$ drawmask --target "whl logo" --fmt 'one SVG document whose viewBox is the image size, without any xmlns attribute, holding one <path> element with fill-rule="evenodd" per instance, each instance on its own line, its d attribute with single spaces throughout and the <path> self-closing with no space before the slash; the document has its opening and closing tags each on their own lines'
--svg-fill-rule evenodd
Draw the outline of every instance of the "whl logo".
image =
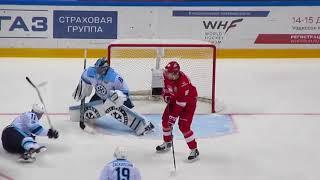
<svg viewBox="0 0 320 180">
<path fill-rule="evenodd" d="M 237 25 L 237 23 L 239 23 L 243 21 L 243 18 L 239 19 L 238 19 L 231 21 L 224 21 L 220 20 L 216 21 L 203 21 L 203 24 L 205 29 L 220 30 L 222 29 L 226 31 L 224 32 L 227 33 L 231 28 L 235 28 Z"/>
</svg>

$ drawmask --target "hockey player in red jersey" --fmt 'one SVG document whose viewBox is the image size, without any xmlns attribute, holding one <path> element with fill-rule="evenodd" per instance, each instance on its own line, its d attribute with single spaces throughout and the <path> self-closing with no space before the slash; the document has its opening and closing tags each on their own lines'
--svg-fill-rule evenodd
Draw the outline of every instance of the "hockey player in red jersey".
<svg viewBox="0 0 320 180">
<path fill-rule="evenodd" d="M 188 160 L 194 160 L 199 156 L 199 152 L 197 148 L 197 143 L 194 137 L 194 134 L 190 127 L 192 122 L 194 113 L 196 108 L 197 98 L 197 92 L 196 87 L 192 85 L 189 79 L 180 69 L 180 65 L 176 61 L 172 61 L 167 64 L 163 73 L 164 79 L 164 87 L 162 93 L 163 99 L 167 104 L 163 114 L 162 119 L 163 137 L 164 143 L 156 147 L 157 152 L 161 152 L 170 150 L 172 146 L 172 128 L 176 121 L 178 121 L 179 128 L 182 133 L 183 134 L 188 146 L 191 151 Z"/>
</svg>

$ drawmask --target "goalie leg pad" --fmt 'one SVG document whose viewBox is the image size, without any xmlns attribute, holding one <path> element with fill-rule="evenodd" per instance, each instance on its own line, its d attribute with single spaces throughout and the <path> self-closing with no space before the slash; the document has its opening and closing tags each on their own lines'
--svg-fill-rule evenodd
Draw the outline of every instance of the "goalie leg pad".
<svg viewBox="0 0 320 180">
<path fill-rule="evenodd" d="M 102 100 L 97 100 L 99 101 L 94 101 L 87 103 L 85 103 L 84 117 L 85 121 L 88 121 L 97 119 L 100 117 L 105 115 L 106 114 L 104 104 Z M 70 120 L 73 121 L 79 122 L 80 120 L 80 106 L 72 106 L 70 107 L 69 108 Z"/>
<path fill-rule="evenodd" d="M 148 132 L 154 127 L 150 122 L 146 123 L 144 119 L 140 119 L 134 118 L 132 122 L 128 127 L 130 127 L 138 136 L 143 135 Z"/>
<path fill-rule="evenodd" d="M 154 125 L 143 116 L 125 106 L 120 107 L 123 109 L 124 109 L 130 118 L 127 118 L 131 120 L 129 124 L 128 122 L 128 127 L 129 127 L 134 130 L 137 135 L 143 135 L 149 132 L 153 129 L 154 129 Z"/>
<path fill-rule="evenodd" d="M 84 82 L 85 81 L 80 80 L 80 81 L 72 95 L 75 100 L 78 101 L 88 96 L 90 96 L 90 95 L 92 91 L 92 87 L 91 85 Z"/>
<path fill-rule="evenodd" d="M 107 113 L 114 117 L 114 118 L 133 130 L 138 135 L 142 135 L 148 132 L 154 128 L 154 126 L 143 116 L 137 113 L 131 109 L 123 105 L 121 107 L 117 107 L 110 99 L 106 99 L 104 105 L 106 109 L 106 113 Z"/>
<path fill-rule="evenodd" d="M 111 115 L 114 118 L 133 130 L 137 135 L 142 135 L 147 133 L 151 131 L 154 127 L 145 117 L 135 112 L 127 107 L 123 105 L 120 107 L 116 107 L 116 106 L 110 99 L 106 99 L 105 103 L 101 100 L 97 101 L 93 101 L 85 104 L 85 114 L 84 112 L 85 121 L 92 120 L 96 119 L 107 114 Z M 80 113 L 80 106 L 70 106 L 69 109 L 70 117 L 71 121 L 79 121 Z"/>
<path fill-rule="evenodd" d="M 147 134 L 153 130 L 154 129 L 154 125 L 150 122 L 143 123 L 144 125 L 137 126 L 139 127 L 135 130 L 135 131 L 138 136 Z"/>
</svg>

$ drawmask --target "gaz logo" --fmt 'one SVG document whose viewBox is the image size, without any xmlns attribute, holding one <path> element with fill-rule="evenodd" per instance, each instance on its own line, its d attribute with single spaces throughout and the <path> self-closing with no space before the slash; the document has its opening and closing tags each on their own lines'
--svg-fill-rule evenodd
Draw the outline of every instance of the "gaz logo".
<svg viewBox="0 0 320 180">
<path fill-rule="evenodd" d="M 18 30 L 28 32 L 30 31 L 35 32 L 43 32 L 48 30 L 48 22 L 47 17 L 36 16 L 32 17 L 12 16 L 0 16 L 0 31 L 16 31 Z"/>
<path fill-rule="evenodd" d="M 105 112 L 108 114 L 109 114 L 116 119 L 122 122 L 126 125 L 128 124 L 128 116 L 126 112 L 120 107 L 116 108 L 115 106 L 112 106 L 108 108 Z"/>
<path fill-rule="evenodd" d="M 87 120 L 91 120 L 99 118 L 101 116 L 97 109 L 91 106 L 87 106 L 86 108 L 85 106 L 84 118 Z"/>
</svg>

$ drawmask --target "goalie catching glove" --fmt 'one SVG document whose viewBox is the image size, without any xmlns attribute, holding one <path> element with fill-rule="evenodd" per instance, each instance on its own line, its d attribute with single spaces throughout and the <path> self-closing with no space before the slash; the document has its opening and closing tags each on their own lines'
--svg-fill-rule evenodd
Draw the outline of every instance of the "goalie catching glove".
<svg viewBox="0 0 320 180">
<path fill-rule="evenodd" d="M 84 98 L 88 96 L 90 96 L 90 95 L 92 91 L 92 87 L 91 85 L 84 82 L 85 81 L 80 80 L 80 81 L 75 90 L 73 94 L 72 93 L 73 98 L 77 101 L 79 101 Z"/>
<path fill-rule="evenodd" d="M 111 90 L 110 93 L 110 100 L 118 107 L 122 106 L 123 104 L 127 99 L 127 97 L 122 91 L 118 90 Z"/>
</svg>

